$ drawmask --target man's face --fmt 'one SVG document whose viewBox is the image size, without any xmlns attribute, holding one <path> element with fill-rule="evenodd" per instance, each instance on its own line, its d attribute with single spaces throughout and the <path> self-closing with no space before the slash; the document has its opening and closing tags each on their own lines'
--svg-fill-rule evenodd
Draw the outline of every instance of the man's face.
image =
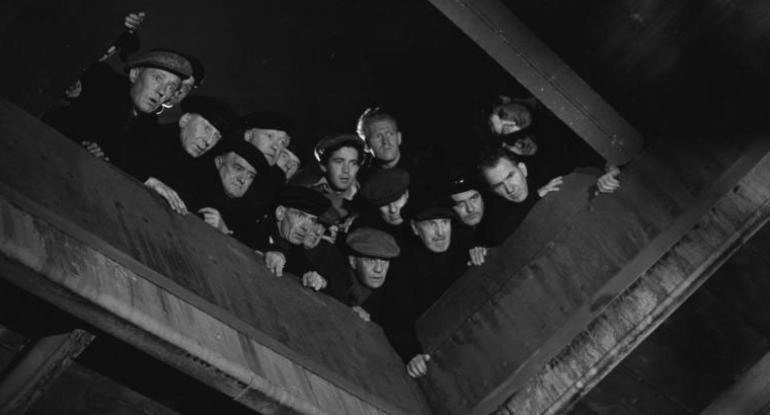
<svg viewBox="0 0 770 415">
<path fill-rule="evenodd" d="M 489 124 L 493 132 L 499 135 L 504 135 L 516 132 L 524 128 L 529 127 L 532 123 L 532 115 L 529 109 L 525 105 L 518 103 L 513 102 L 501 105 L 495 107 L 489 117 Z"/>
<path fill-rule="evenodd" d="M 401 133 L 397 129 L 396 124 L 391 120 L 384 119 L 371 122 L 366 129 L 366 141 L 373 151 L 376 159 L 382 162 L 386 163 L 394 161 L 400 156 Z"/>
<path fill-rule="evenodd" d="M 351 147 L 341 147 L 334 152 L 329 158 L 326 164 L 321 168 L 325 173 L 326 178 L 331 187 L 337 191 L 344 191 L 350 188 L 356 181 L 357 173 L 360 167 L 358 149 Z"/>
<path fill-rule="evenodd" d="M 533 139 L 531 135 L 527 135 L 517 139 L 512 145 L 504 144 L 504 146 L 515 154 L 523 156 L 532 156 L 536 154 L 538 149 L 537 142 Z"/>
<path fill-rule="evenodd" d="M 380 214 L 383 220 L 387 223 L 391 225 L 400 225 L 404 221 L 403 217 L 401 213 L 403 208 L 406 204 L 408 200 L 409 194 L 407 190 L 403 195 L 396 200 L 385 205 L 379 207 Z"/>
<path fill-rule="evenodd" d="M 445 252 L 449 247 L 451 239 L 451 221 L 447 218 L 439 218 L 435 219 L 430 219 L 416 222 L 412 221 L 412 226 L 413 230 L 429 251 L 437 253 Z"/>
<path fill-rule="evenodd" d="M 223 187 L 227 196 L 233 198 L 239 198 L 243 196 L 248 189 L 255 177 L 257 173 L 256 169 L 249 163 L 239 155 L 233 152 L 226 153 L 228 154 L 218 156 L 214 159 L 218 170 Z"/>
<path fill-rule="evenodd" d="M 210 149 L 220 141 L 221 135 L 217 128 L 212 125 L 203 117 L 198 114 L 185 113 L 179 120 L 181 144 L 186 152 L 191 156 L 195 158 L 199 157 Z"/>
<path fill-rule="evenodd" d="M 182 81 L 179 87 L 176 91 L 164 104 L 164 106 L 170 108 L 179 104 L 183 100 L 184 100 L 194 87 L 195 83 L 195 78 L 191 76 L 191 77 Z"/>
<path fill-rule="evenodd" d="M 528 187 L 526 179 L 527 170 L 524 163 L 515 164 L 505 157 L 501 157 L 493 168 L 485 168 L 483 174 L 487 182 L 495 193 L 509 201 L 518 203 L 524 201 L 528 195 Z"/>
<path fill-rule="evenodd" d="M 324 225 L 320 223 L 316 223 L 314 227 L 313 227 L 306 233 L 304 238 L 302 244 L 305 249 L 312 249 L 316 247 L 320 242 L 325 231 Z"/>
<path fill-rule="evenodd" d="M 389 265 L 389 260 L 378 258 L 355 256 L 350 256 L 349 258 L 351 267 L 356 273 L 357 276 L 360 283 L 369 288 L 376 289 L 382 286 L 385 282 Z"/>
<path fill-rule="evenodd" d="M 161 69 L 153 68 L 132 68 L 129 73 L 129 78 L 132 84 L 129 92 L 136 111 L 140 113 L 153 113 L 178 90 L 181 81 L 178 75 L 176 75 Z"/>
<path fill-rule="evenodd" d="M 286 132 L 279 130 L 254 128 L 244 132 L 244 139 L 262 152 L 271 166 L 275 164 L 280 154 L 289 144 L 290 138 Z"/>
<path fill-rule="evenodd" d="M 470 226 L 475 226 L 482 220 L 484 211 L 484 203 L 480 192 L 474 189 L 471 189 L 463 192 L 452 194 L 450 198 L 454 201 L 453 209 L 463 224 Z"/>
<path fill-rule="evenodd" d="M 317 242 L 315 239 L 316 234 L 319 229 L 318 217 L 307 212 L 293 208 L 288 208 L 280 205 L 276 209 L 276 218 L 278 222 L 278 231 L 280 236 L 294 245 L 311 245 L 320 241 L 320 234 Z"/>
<path fill-rule="evenodd" d="M 287 181 L 291 179 L 295 175 L 298 170 L 300 166 L 300 158 L 288 149 L 284 149 L 280 152 L 275 164 L 277 165 L 283 170 L 286 176 Z"/>
</svg>

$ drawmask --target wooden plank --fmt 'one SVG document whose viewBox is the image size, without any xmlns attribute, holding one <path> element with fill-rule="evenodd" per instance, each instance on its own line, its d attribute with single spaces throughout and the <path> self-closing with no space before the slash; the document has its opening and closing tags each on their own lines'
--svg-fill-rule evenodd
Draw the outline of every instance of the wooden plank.
<svg viewBox="0 0 770 415">
<path fill-rule="evenodd" d="M 267 271 L 259 256 L 233 239 L 215 231 L 195 217 L 176 216 L 153 194 L 112 167 L 90 156 L 76 145 L 8 103 L 0 100 L 0 193 L 28 212 L 89 247 L 93 247 L 111 260 L 111 272 L 131 273 L 192 305 L 199 310 L 307 369 L 368 402 L 395 412 L 403 410 L 421 413 L 426 407 L 413 381 L 404 373 L 402 364 L 377 326 L 363 321 L 341 303 L 301 288 L 295 278 L 277 279 Z M 160 295 L 150 296 L 157 288 L 147 289 L 138 300 L 151 312 L 165 303 L 157 301 Z M 25 240 L 28 235 L 16 234 L 22 242 L 39 243 Z M 133 281 L 121 280 L 120 284 L 132 287 Z M 40 266 L 37 260 L 30 259 L 32 266 Z M 159 315 L 166 325 L 169 316 Z M 72 267 L 66 262 L 62 262 L 66 270 Z"/>
<path fill-rule="evenodd" d="M 742 378 L 710 404 L 700 415 L 753 415 L 766 414 L 770 408 L 770 352 L 761 358 Z"/>
<path fill-rule="evenodd" d="M 23 352 L 23 356 L 18 362 L 0 381 L 0 415 L 24 413 L 51 385 L 58 377 L 85 348 L 93 340 L 94 336 L 83 330 L 77 329 L 69 333 L 48 336 L 38 340 L 27 350 Z"/>
<path fill-rule="evenodd" d="M 544 44 L 507 8 L 498 0 L 429 0 L 443 13 L 566 124 L 606 159 L 616 164 L 625 164 L 640 152 L 643 144 L 643 137 L 554 53 Z"/>
</svg>

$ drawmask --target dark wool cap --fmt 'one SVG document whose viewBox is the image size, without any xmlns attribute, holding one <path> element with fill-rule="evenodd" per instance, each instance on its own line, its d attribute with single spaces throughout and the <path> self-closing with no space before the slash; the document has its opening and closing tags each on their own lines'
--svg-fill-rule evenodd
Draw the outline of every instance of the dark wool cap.
<svg viewBox="0 0 770 415">
<path fill-rule="evenodd" d="M 318 192 L 309 188 L 297 186 L 286 186 L 280 192 L 278 196 L 277 204 L 289 208 L 294 208 L 311 214 L 320 217 L 331 207 L 331 202 L 325 196 Z"/>
<path fill-rule="evenodd" d="M 293 127 L 293 123 L 289 117 L 281 113 L 269 111 L 265 111 L 263 112 L 254 112 L 242 117 L 240 121 L 241 127 L 245 130 L 249 130 L 254 128 L 265 129 L 269 129 L 283 131 L 290 135 Z"/>
<path fill-rule="evenodd" d="M 196 95 L 194 96 L 189 96 L 181 102 L 181 108 L 183 113 L 189 113 L 198 114 L 204 118 L 215 127 L 219 131 L 221 135 L 225 135 L 231 131 L 236 125 L 238 120 L 238 114 L 226 103 L 215 98 L 206 96 Z"/>
<path fill-rule="evenodd" d="M 127 63 L 126 70 L 139 67 L 148 67 L 162 69 L 180 76 L 183 80 L 189 78 L 193 73 L 193 69 L 189 60 L 182 55 L 176 52 L 168 50 L 159 50 L 153 50 L 138 56 Z"/>
<path fill-rule="evenodd" d="M 480 185 L 477 181 L 473 179 L 473 175 L 469 173 L 463 173 L 465 174 L 460 174 L 452 178 L 449 184 L 448 189 L 448 195 L 453 195 L 465 192 L 471 190 L 477 190 L 482 189 Z"/>
<path fill-rule="evenodd" d="M 408 171 L 398 168 L 392 168 L 388 169 L 377 169 L 364 184 L 360 190 L 361 196 L 371 205 L 375 207 L 383 206 L 400 198 L 409 188 L 410 177 Z"/>
<path fill-rule="evenodd" d="M 192 75 L 194 78 L 194 86 L 198 87 L 202 85 L 206 76 L 205 68 L 200 60 L 190 55 L 185 55 L 185 56 L 191 64 L 192 71 Z"/>
<path fill-rule="evenodd" d="M 316 160 L 324 164 L 333 152 L 343 147 L 354 147 L 358 152 L 358 158 L 359 160 L 363 159 L 365 148 L 365 143 L 360 137 L 354 134 L 338 134 L 325 137 L 318 142 L 315 147 L 314 152 Z"/>
<path fill-rule="evenodd" d="M 243 140 L 229 139 L 225 139 L 220 146 L 214 147 L 219 149 L 217 154 L 224 155 L 231 152 L 235 153 L 244 159 L 253 167 L 254 167 L 258 174 L 265 174 L 269 168 L 267 161 L 262 153 L 255 147 Z"/>
<path fill-rule="evenodd" d="M 400 249 L 394 238 L 384 231 L 371 228 L 362 227 L 353 231 L 347 236 L 346 241 L 349 248 L 356 254 L 367 257 L 388 259 L 397 257 L 400 253 Z"/>
<path fill-rule="evenodd" d="M 411 220 L 417 221 L 421 221 L 433 219 L 448 218 L 452 218 L 454 214 L 450 206 L 450 200 L 448 196 L 444 196 L 428 191 L 422 191 L 410 196 L 409 204 L 407 205 Z"/>
</svg>

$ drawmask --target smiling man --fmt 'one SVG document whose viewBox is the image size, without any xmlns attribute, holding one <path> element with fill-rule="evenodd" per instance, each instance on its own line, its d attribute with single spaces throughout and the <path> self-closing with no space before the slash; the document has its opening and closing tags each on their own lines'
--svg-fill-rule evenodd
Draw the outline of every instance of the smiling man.
<svg viewBox="0 0 770 415">
<path fill-rule="evenodd" d="M 315 155 L 320 167 L 323 176 L 309 186 L 325 195 L 329 199 L 339 215 L 339 219 L 344 222 L 353 214 L 351 203 L 359 189 L 358 174 L 364 159 L 364 141 L 354 134 L 338 134 L 325 137 L 318 142 L 315 148 Z"/>
</svg>

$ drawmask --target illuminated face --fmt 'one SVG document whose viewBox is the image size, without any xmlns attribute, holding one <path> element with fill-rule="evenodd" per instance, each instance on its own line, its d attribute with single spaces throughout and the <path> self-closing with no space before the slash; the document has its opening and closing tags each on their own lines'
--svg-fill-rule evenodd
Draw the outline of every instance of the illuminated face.
<svg viewBox="0 0 770 415">
<path fill-rule="evenodd" d="M 223 187 L 227 196 L 233 198 L 239 198 L 243 196 L 253 181 L 257 173 L 256 169 L 249 163 L 239 155 L 233 152 L 226 153 L 228 154 L 218 156 L 214 159 L 218 170 Z"/>
<path fill-rule="evenodd" d="M 416 222 L 412 220 L 412 227 L 414 232 L 420 239 L 430 252 L 440 253 L 445 252 L 449 247 L 451 239 L 451 221 L 447 218 L 438 218 L 436 219 L 430 219 Z"/>
<path fill-rule="evenodd" d="M 305 249 L 311 249 L 316 247 L 320 242 L 325 231 L 324 225 L 320 223 L 316 223 L 314 227 L 313 227 L 306 233 L 304 238 L 302 244 Z"/>
<path fill-rule="evenodd" d="M 390 163 L 395 162 L 399 159 L 400 155 L 401 134 L 398 130 L 394 121 L 386 119 L 370 122 L 366 128 L 366 140 L 368 145 L 372 148 L 375 158 L 384 163 Z"/>
<path fill-rule="evenodd" d="M 482 220 L 484 211 L 484 203 L 481 194 L 476 190 L 472 189 L 460 193 L 452 194 L 450 198 L 454 201 L 453 208 L 454 212 L 457 214 L 462 223 L 469 226 L 475 226 Z"/>
<path fill-rule="evenodd" d="M 385 282 L 389 265 L 389 260 L 378 258 L 355 256 L 349 256 L 350 266 L 355 271 L 360 283 L 369 288 L 376 289 L 382 286 Z"/>
<path fill-rule="evenodd" d="M 278 222 L 278 232 L 280 236 L 288 241 L 293 245 L 316 244 L 320 241 L 320 234 L 318 240 L 314 240 L 319 228 L 318 217 L 307 212 L 293 208 L 287 208 L 279 205 L 276 209 L 276 218 Z"/>
<path fill-rule="evenodd" d="M 351 147 L 341 147 L 331 154 L 326 164 L 320 167 L 325 173 L 328 182 L 333 189 L 337 191 L 344 191 L 350 188 L 356 181 L 357 173 L 360 167 L 358 149 Z"/>
<path fill-rule="evenodd" d="M 212 125 L 204 118 L 198 114 L 185 113 L 179 120 L 181 144 L 186 152 L 191 156 L 196 158 L 205 153 L 220 141 L 221 135 L 217 128 Z"/>
<path fill-rule="evenodd" d="M 525 105 L 519 103 L 511 102 L 506 104 L 500 105 L 495 107 L 489 117 L 489 123 L 490 127 L 495 134 L 502 135 L 513 133 L 528 127 L 532 124 L 532 115 L 530 111 Z"/>
<path fill-rule="evenodd" d="M 400 225 L 404 221 L 403 217 L 401 213 L 408 200 L 409 194 L 407 190 L 403 195 L 396 200 L 385 205 L 379 207 L 380 214 L 383 220 L 387 223 L 391 225 Z"/>
<path fill-rule="evenodd" d="M 262 152 L 271 166 L 275 164 L 282 150 L 286 148 L 290 142 L 290 138 L 286 132 L 278 130 L 254 128 L 244 132 L 244 139 Z"/>
<path fill-rule="evenodd" d="M 280 152 L 275 164 L 284 171 L 287 181 L 293 177 L 297 172 L 300 166 L 300 158 L 288 149 L 284 149 Z"/>
<path fill-rule="evenodd" d="M 526 178 L 527 173 L 526 166 L 522 163 L 515 164 L 505 157 L 501 157 L 495 165 L 491 168 L 485 168 L 483 174 L 487 182 L 495 193 L 509 201 L 518 203 L 524 201 L 528 195 L 528 186 Z"/>
<path fill-rule="evenodd" d="M 132 84 L 129 93 L 136 111 L 140 113 L 144 113 L 148 114 L 154 112 L 177 91 L 181 82 L 180 77 L 172 73 L 161 69 L 153 68 L 132 68 L 129 73 L 129 78 Z"/>
</svg>

